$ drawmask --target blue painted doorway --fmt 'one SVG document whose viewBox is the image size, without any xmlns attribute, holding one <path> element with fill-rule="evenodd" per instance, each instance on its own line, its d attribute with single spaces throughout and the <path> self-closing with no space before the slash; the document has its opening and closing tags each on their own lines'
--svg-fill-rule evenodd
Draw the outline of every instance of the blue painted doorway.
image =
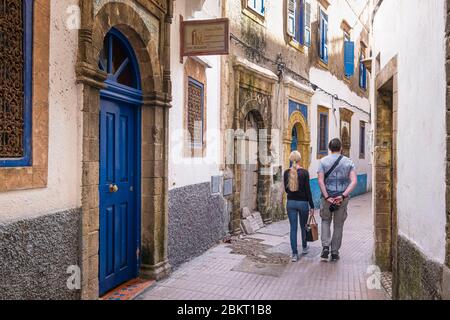
<svg viewBox="0 0 450 320">
<path fill-rule="evenodd" d="M 107 73 L 106 88 L 100 91 L 100 182 L 99 186 L 100 204 L 99 274 L 99 284 L 100 296 L 123 283 L 138 276 L 140 261 L 140 147 L 140 108 L 142 101 L 139 70 L 137 60 L 131 47 L 124 35 L 116 29 L 112 29 L 105 38 L 104 46 L 99 59 L 99 68 Z"/>
</svg>

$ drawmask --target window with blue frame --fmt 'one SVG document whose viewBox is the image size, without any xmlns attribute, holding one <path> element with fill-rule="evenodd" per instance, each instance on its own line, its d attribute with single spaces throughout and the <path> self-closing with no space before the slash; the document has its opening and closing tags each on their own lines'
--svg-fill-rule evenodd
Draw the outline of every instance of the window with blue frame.
<svg viewBox="0 0 450 320">
<path fill-rule="evenodd" d="M 350 36 L 347 32 L 344 32 L 344 72 L 346 77 L 349 78 L 354 75 L 354 62 L 355 58 L 354 49 L 354 42 L 351 41 Z"/>
<path fill-rule="evenodd" d="M 367 88 L 367 69 L 363 61 L 365 58 L 364 50 L 365 50 L 364 46 L 362 45 L 360 56 L 359 71 L 359 85 L 362 89 L 366 90 Z"/>
<path fill-rule="evenodd" d="M 0 3 L 0 103 L 0 167 L 24 167 L 31 166 L 32 162 L 31 156 L 32 152 L 31 122 L 32 116 L 32 64 L 33 0 L 7 0 Z"/>
<path fill-rule="evenodd" d="M 320 10 L 320 15 L 319 42 L 319 56 L 322 61 L 327 64 L 328 62 L 328 15 L 322 10 Z"/>
<path fill-rule="evenodd" d="M 311 42 L 311 6 L 309 2 L 304 0 L 287 0 L 287 31 L 288 35 L 292 37 L 293 40 L 300 44 L 304 45 L 309 46 Z"/>
<path fill-rule="evenodd" d="M 319 108 L 318 115 L 318 155 L 327 155 L 328 153 L 328 127 L 329 117 L 328 110 L 324 108 Z"/>
<path fill-rule="evenodd" d="M 254 11 L 259 14 L 263 16 L 265 15 L 265 7 L 264 0 L 247 0 L 247 6 Z"/>
</svg>

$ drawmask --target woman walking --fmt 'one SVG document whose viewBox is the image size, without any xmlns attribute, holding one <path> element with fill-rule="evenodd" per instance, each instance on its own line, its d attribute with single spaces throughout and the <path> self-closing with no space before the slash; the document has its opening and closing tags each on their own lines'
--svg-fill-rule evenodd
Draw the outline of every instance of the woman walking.
<svg viewBox="0 0 450 320">
<path fill-rule="evenodd" d="M 299 220 L 301 229 L 303 250 L 303 254 L 307 254 L 309 249 L 306 238 L 306 226 L 310 216 L 314 215 L 314 203 L 312 199 L 310 184 L 309 172 L 301 167 L 301 154 L 297 151 L 293 151 L 290 156 L 291 168 L 285 171 L 284 178 L 285 191 L 286 191 L 288 200 L 287 205 L 287 210 L 290 223 L 290 237 L 292 252 L 292 261 L 297 263 L 298 259 L 297 237 Z"/>
</svg>

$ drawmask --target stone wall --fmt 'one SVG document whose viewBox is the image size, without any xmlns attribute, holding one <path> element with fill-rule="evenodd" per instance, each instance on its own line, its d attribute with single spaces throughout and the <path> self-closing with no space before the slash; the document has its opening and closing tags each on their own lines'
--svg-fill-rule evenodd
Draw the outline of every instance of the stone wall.
<svg viewBox="0 0 450 320">
<path fill-rule="evenodd" d="M 405 238 L 399 235 L 398 242 L 398 273 L 397 277 L 398 289 L 398 299 L 409 299 L 436 300 L 442 298 L 443 265 L 427 259 L 415 245 Z"/>
<path fill-rule="evenodd" d="M 8 223 L 0 223 L 0 299 L 47 300 L 51 299 L 66 300 L 80 298 L 80 291 L 72 291 L 67 288 L 67 281 L 71 275 L 65 272 L 70 265 L 80 265 L 80 249 L 81 209 L 75 209 L 31 219 L 20 220 Z"/>
<path fill-rule="evenodd" d="M 226 234 L 227 224 L 225 215 L 226 209 L 226 202 L 220 194 L 211 195 L 211 183 L 204 183 L 180 188 L 169 191 L 169 198 L 168 253 L 170 265 L 175 268 L 185 262 L 201 254 L 219 242 Z"/>
</svg>

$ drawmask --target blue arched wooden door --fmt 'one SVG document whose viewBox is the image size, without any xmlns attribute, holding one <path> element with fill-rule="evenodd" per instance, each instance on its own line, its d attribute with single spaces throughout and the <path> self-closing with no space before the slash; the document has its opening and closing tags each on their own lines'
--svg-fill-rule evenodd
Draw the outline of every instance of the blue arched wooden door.
<svg viewBox="0 0 450 320">
<path fill-rule="evenodd" d="M 126 38 L 117 29 L 112 29 L 105 38 L 104 47 L 100 54 L 99 68 L 108 74 L 106 82 L 107 88 L 100 91 L 100 183 L 99 187 L 100 201 L 99 281 L 100 295 L 137 276 L 139 268 L 140 236 L 140 171 L 140 108 L 142 99 L 139 70 L 136 58 L 132 49 Z"/>
</svg>

